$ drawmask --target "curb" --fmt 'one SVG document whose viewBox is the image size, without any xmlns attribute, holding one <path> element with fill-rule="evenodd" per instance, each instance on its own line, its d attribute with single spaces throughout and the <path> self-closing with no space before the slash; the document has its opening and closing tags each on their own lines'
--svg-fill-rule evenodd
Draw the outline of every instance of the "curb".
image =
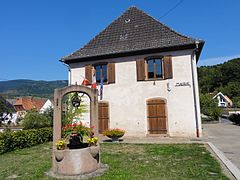
<svg viewBox="0 0 240 180">
<path fill-rule="evenodd" d="M 237 180 L 240 180 L 240 171 L 226 156 L 214 145 L 210 142 L 207 142 L 207 143 L 209 146 L 218 157 L 224 164 L 229 170 L 232 174 Z"/>
</svg>

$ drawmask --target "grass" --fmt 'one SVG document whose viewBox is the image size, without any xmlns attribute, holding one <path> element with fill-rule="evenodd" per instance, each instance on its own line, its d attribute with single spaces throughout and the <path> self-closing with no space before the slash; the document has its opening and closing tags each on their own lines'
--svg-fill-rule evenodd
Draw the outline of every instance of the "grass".
<svg viewBox="0 0 240 180">
<path fill-rule="evenodd" d="M 92 179 L 161 179 L 228 179 L 223 173 L 219 164 L 206 149 L 202 144 L 177 144 L 173 145 L 161 144 L 113 144 L 109 143 L 107 144 L 101 144 L 101 161 L 104 163 L 109 165 L 109 169 L 103 176 L 94 178 Z M 48 171 L 51 167 L 51 143 L 47 143 L 41 145 L 12 152 L 0 155 L 0 179 L 7 179 L 11 178 L 24 179 L 52 179 L 45 176 L 44 172 Z"/>
</svg>

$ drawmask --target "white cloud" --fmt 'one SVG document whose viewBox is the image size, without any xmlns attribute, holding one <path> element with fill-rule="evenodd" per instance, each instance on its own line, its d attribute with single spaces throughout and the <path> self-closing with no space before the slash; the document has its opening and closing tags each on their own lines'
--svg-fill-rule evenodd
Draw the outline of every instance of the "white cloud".
<svg viewBox="0 0 240 180">
<path fill-rule="evenodd" d="M 203 59 L 198 61 L 198 66 L 209 66 L 223 63 L 229 60 L 236 58 L 240 58 L 240 54 L 236 55 L 229 56 L 219 57 L 213 58 Z"/>
</svg>

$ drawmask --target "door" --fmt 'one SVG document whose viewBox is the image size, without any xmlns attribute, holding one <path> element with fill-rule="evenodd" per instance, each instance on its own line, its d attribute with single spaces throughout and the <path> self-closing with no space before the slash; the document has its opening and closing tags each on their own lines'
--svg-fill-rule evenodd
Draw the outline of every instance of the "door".
<svg viewBox="0 0 240 180">
<path fill-rule="evenodd" d="M 99 133 L 101 134 L 106 130 L 108 129 L 109 119 L 109 106 L 107 102 L 99 102 L 98 105 L 98 116 Z"/>
<path fill-rule="evenodd" d="M 148 133 L 151 134 L 166 134 L 167 132 L 167 121 L 166 108 L 166 104 L 165 100 L 159 98 L 155 98 L 147 101 L 147 111 L 148 129 Z"/>
</svg>

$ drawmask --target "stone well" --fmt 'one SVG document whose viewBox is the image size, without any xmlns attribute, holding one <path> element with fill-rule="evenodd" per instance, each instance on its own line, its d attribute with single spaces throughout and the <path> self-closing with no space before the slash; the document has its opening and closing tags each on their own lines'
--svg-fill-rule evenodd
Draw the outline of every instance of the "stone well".
<svg viewBox="0 0 240 180">
<path fill-rule="evenodd" d="M 95 171 L 100 167 L 99 158 L 99 146 L 94 146 L 90 147 L 81 149 L 72 149 L 58 150 L 54 150 L 53 155 L 54 153 L 54 161 L 55 166 L 54 173 L 56 174 L 69 176 L 80 175 L 90 173 Z"/>
<path fill-rule="evenodd" d="M 62 98 L 67 94 L 73 92 L 78 92 L 87 94 L 90 99 L 90 126 L 94 126 L 94 133 L 95 137 L 98 137 L 98 92 L 96 89 L 92 89 L 85 86 L 77 85 L 72 85 L 59 89 L 55 89 L 54 94 L 54 111 L 53 134 L 53 145 L 52 164 L 52 168 L 51 172 L 56 176 L 58 175 L 65 176 L 73 176 L 91 173 L 97 170 L 100 166 L 100 159 L 99 152 L 100 150 L 99 145 L 80 149 L 72 149 L 56 150 L 56 142 L 61 140 L 61 132 L 62 126 L 61 122 L 62 110 Z"/>
</svg>

